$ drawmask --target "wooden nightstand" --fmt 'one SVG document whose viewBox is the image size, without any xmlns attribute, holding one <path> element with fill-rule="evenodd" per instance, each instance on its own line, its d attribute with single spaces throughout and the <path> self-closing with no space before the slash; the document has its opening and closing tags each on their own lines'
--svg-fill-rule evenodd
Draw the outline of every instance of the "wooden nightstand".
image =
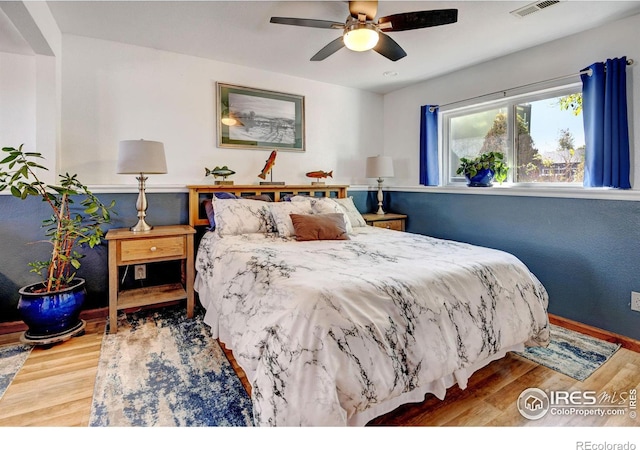
<svg viewBox="0 0 640 450">
<path fill-rule="evenodd" d="M 362 214 L 363 218 L 364 218 L 368 225 L 400 231 L 405 231 L 405 221 L 408 216 L 403 214 L 387 213 L 381 215 L 373 213 L 369 213 L 367 214 Z"/>
<path fill-rule="evenodd" d="M 171 226 L 157 226 L 147 232 L 133 232 L 126 228 L 109 230 L 105 237 L 108 242 L 109 258 L 109 333 L 117 333 L 117 311 L 124 309 L 184 299 L 187 301 L 187 318 L 192 318 L 194 311 L 194 280 L 195 276 L 194 257 L 194 239 L 195 229 L 188 225 L 175 225 Z M 119 282 L 119 272 L 118 268 L 122 266 L 170 261 L 181 260 L 181 282 L 140 288 L 121 290 Z"/>
</svg>

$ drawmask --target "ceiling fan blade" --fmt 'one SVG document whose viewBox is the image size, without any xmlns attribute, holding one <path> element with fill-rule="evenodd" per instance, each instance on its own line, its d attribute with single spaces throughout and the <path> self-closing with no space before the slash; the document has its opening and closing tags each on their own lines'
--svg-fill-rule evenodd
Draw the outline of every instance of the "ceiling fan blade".
<svg viewBox="0 0 640 450">
<path fill-rule="evenodd" d="M 270 23 L 308 27 L 328 29 L 339 29 L 344 28 L 344 23 L 340 23 L 331 21 L 311 19 L 292 18 L 284 17 L 271 17 Z"/>
<path fill-rule="evenodd" d="M 377 12 L 378 1 L 349 1 L 349 9 L 351 17 L 358 18 L 358 14 L 365 14 L 368 20 L 374 20 Z"/>
<path fill-rule="evenodd" d="M 441 10 L 433 10 L 401 13 L 383 17 L 378 20 L 378 25 L 386 32 L 411 30 L 416 29 L 442 25 L 453 23 L 457 22 L 458 9 L 443 9 Z M 387 25 L 382 24 L 391 23 L 391 26 Z"/>
<path fill-rule="evenodd" d="M 320 61 L 325 59 L 345 46 L 342 35 L 340 37 L 332 41 L 323 48 L 312 57 L 310 61 Z"/>
<path fill-rule="evenodd" d="M 379 32 L 379 40 L 377 44 L 373 49 L 375 51 L 389 59 L 393 61 L 396 61 L 406 56 L 406 52 L 391 38 L 384 33 Z"/>
</svg>

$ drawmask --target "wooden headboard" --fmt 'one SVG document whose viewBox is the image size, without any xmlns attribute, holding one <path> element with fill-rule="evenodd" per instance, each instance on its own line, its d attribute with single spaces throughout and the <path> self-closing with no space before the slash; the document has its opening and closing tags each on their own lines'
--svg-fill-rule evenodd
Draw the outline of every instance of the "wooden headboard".
<svg viewBox="0 0 640 450">
<path fill-rule="evenodd" d="M 306 195 L 318 197 L 323 197 L 346 198 L 348 185 L 188 185 L 189 193 L 189 224 L 194 227 L 199 226 L 208 226 L 209 222 L 201 202 L 207 198 L 211 198 L 214 193 L 221 192 L 226 192 L 231 193 L 239 197 L 265 194 L 270 196 L 274 202 L 280 201 L 283 196 L 288 195 Z"/>
</svg>

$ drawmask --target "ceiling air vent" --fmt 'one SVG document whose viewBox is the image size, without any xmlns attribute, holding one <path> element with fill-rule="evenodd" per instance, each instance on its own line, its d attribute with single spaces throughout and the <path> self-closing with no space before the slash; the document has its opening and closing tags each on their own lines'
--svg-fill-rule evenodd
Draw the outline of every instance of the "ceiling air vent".
<svg viewBox="0 0 640 450">
<path fill-rule="evenodd" d="M 554 5 L 560 2 L 559 0 L 546 0 L 548 1 L 535 2 L 510 12 L 513 15 L 519 17 L 525 17 L 531 14 Z"/>
</svg>

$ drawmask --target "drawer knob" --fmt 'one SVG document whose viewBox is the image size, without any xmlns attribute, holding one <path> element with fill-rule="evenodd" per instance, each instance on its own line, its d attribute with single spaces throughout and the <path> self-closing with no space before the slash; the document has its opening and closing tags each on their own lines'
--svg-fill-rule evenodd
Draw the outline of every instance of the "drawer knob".
<svg viewBox="0 0 640 450">
<path fill-rule="evenodd" d="M 386 228 L 389 229 L 390 229 L 390 225 L 387 225 Z"/>
<path fill-rule="evenodd" d="M 152 246 L 150 249 L 151 252 L 155 252 L 157 249 L 157 247 L 156 246 Z"/>
</svg>

